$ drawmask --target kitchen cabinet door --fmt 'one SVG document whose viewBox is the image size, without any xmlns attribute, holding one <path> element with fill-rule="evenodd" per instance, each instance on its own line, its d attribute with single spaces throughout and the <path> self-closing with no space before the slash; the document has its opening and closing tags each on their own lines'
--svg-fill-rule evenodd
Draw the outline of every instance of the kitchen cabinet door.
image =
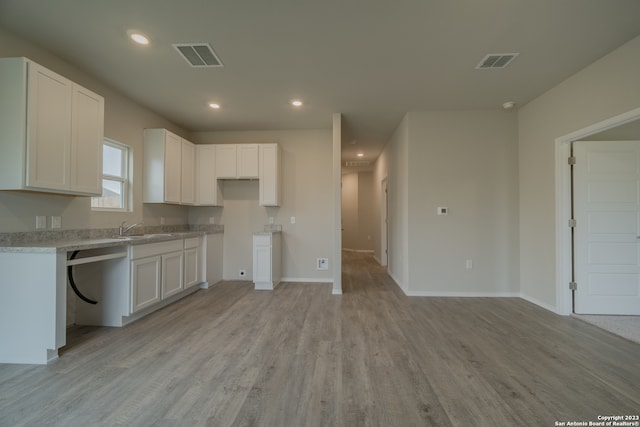
<svg viewBox="0 0 640 427">
<path fill-rule="evenodd" d="M 235 179 L 237 176 L 237 149 L 235 144 L 215 144 L 215 161 L 216 179 Z"/>
<path fill-rule="evenodd" d="M 259 204 L 262 206 L 280 206 L 280 149 L 278 144 L 260 144 L 259 149 Z"/>
<path fill-rule="evenodd" d="M 182 251 L 162 255 L 162 275 L 161 273 L 162 281 L 162 299 L 163 299 L 179 292 L 184 289 L 183 283 L 183 262 L 184 260 Z"/>
<path fill-rule="evenodd" d="M 184 240 L 184 289 L 202 283 L 203 279 L 202 264 L 202 259 L 204 248 L 204 238 L 200 237 L 196 237 L 192 238 L 188 238 Z"/>
<path fill-rule="evenodd" d="M 181 142 L 181 181 L 180 204 L 195 204 L 195 145 L 188 141 L 183 139 Z"/>
<path fill-rule="evenodd" d="M 281 233 L 257 233 L 253 235 L 253 281 L 256 290 L 272 290 L 281 281 Z"/>
<path fill-rule="evenodd" d="M 199 271 L 200 266 L 198 261 L 199 257 L 199 253 L 198 248 L 189 248 L 184 251 L 185 262 L 184 275 L 184 284 L 185 288 L 187 288 L 200 283 L 199 276 L 200 276 Z"/>
<path fill-rule="evenodd" d="M 26 187 L 68 191 L 71 172 L 70 154 L 71 134 L 71 108 L 73 83 L 65 78 L 33 62 L 28 62 L 27 119 L 27 164 Z"/>
<path fill-rule="evenodd" d="M 259 175 L 258 148 L 258 144 L 237 144 L 237 178 L 242 179 L 257 179 Z"/>
<path fill-rule="evenodd" d="M 181 158 L 182 154 L 182 139 L 176 135 L 166 131 L 164 162 L 165 167 L 164 174 L 164 201 L 170 203 L 175 203 L 179 204 L 181 200 L 181 170 L 182 162 Z"/>
<path fill-rule="evenodd" d="M 131 312 L 133 313 L 161 301 L 161 272 L 162 256 L 154 256 L 152 257 L 138 259 L 131 261 Z"/>
<path fill-rule="evenodd" d="M 215 158 L 216 160 L 215 149 L 215 145 L 209 144 L 199 144 L 195 146 L 196 152 L 196 168 L 195 186 L 196 192 L 196 199 L 195 204 L 199 206 L 222 206 L 223 200 L 222 182 L 217 179 L 216 175 Z"/>
<path fill-rule="evenodd" d="M 104 103 L 103 98 L 87 89 L 76 85 L 73 89 L 71 145 L 71 168 L 70 189 L 77 193 L 85 193 L 89 195 L 100 195 L 102 191 L 102 149 L 104 130 Z"/>
<path fill-rule="evenodd" d="M 181 204 L 182 178 L 182 138 L 164 129 L 144 129 L 144 156 L 143 203 L 170 203 Z"/>
</svg>

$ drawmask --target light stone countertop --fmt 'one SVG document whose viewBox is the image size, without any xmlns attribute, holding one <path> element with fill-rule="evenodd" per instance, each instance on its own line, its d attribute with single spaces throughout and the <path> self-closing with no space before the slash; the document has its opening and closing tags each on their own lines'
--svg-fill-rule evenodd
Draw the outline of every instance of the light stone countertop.
<svg viewBox="0 0 640 427">
<path fill-rule="evenodd" d="M 143 236 L 109 237 L 85 238 L 54 240 L 42 240 L 24 241 L 12 243 L 5 243 L 0 246 L 0 253 L 4 252 L 17 253 L 48 253 L 63 252 L 132 245 L 137 245 L 204 236 L 206 234 L 214 234 L 223 233 L 221 229 L 209 231 L 194 231 L 157 233 L 153 233 Z"/>
</svg>

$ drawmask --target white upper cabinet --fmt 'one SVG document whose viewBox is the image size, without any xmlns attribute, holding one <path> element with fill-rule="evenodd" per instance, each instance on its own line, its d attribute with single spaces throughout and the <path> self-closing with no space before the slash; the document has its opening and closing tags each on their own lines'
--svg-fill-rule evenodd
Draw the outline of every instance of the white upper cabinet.
<svg viewBox="0 0 640 427">
<path fill-rule="evenodd" d="M 181 195 L 180 200 L 181 204 L 195 204 L 195 153 L 196 153 L 194 144 L 186 140 L 182 139 L 181 166 Z"/>
<path fill-rule="evenodd" d="M 0 157 L 0 189 L 27 190 L 79 195 L 100 195 L 102 191 L 101 179 L 102 163 L 102 145 L 104 129 L 104 98 L 25 58 L 2 58 L 0 62 L 0 145 L 4 154 Z"/>
<path fill-rule="evenodd" d="M 143 203 L 169 203 L 180 204 L 181 200 L 182 158 L 182 138 L 164 129 L 144 129 L 144 164 L 143 197 Z"/>
<path fill-rule="evenodd" d="M 239 144 L 237 147 L 237 177 L 241 179 L 256 179 L 259 177 L 258 144 Z"/>
<path fill-rule="evenodd" d="M 237 162 L 236 158 L 237 149 L 235 144 L 215 144 L 215 171 L 217 179 L 235 179 L 237 176 Z"/>
<path fill-rule="evenodd" d="M 219 179 L 257 179 L 259 171 L 258 164 L 258 144 L 216 144 L 216 177 Z"/>
<path fill-rule="evenodd" d="M 191 205 L 195 204 L 196 196 L 195 170 L 196 154 L 195 145 L 165 129 L 144 129 L 144 166 L 143 203 L 165 203 Z"/>
<path fill-rule="evenodd" d="M 102 149 L 104 121 L 104 102 L 102 97 L 82 87 L 75 85 L 73 91 L 72 105 L 71 160 L 71 175 L 70 182 L 71 188 L 83 193 L 102 194 Z M 86 143 L 92 140 L 96 143 Z"/>
<path fill-rule="evenodd" d="M 279 145 L 275 143 L 271 144 L 259 144 L 259 204 L 262 206 L 280 206 L 280 157 L 281 157 Z"/>
<path fill-rule="evenodd" d="M 205 144 L 199 144 L 195 146 L 196 152 L 196 162 L 195 166 L 196 176 L 195 180 L 196 198 L 195 204 L 199 206 L 221 206 L 223 202 L 222 182 L 217 180 L 216 173 L 216 154 L 215 145 Z"/>
</svg>

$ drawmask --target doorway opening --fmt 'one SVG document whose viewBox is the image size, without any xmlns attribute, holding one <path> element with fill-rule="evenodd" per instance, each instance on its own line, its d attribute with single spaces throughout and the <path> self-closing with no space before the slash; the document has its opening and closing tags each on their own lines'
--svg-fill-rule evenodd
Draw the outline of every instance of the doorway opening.
<svg viewBox="0 0 640 427">
<path fill-rule="evenodd" d="M 571 168 L 567 160 L 571 154 L 571 143 L 636 121 L 640 119 L 640 107 L 628 112 L 584 128 L 556 139 L 556 250 L 556 263 L 558 267 L 556 274 L 556 313 L 563 315 L 570 315 L 573 311 L 572 298 L 573 292 L 570 288 L 573 278 L 573 255 L 571 227 L 569 225 L 572 219 L 572 209 Z"/>
<path fill-rule="evenodd" d="M 380 198 L 381 202 L 380 206 L 381 210 L 380 216 L 381 218 L 381 235 L 380 262 L 381 266 L 388 267 L 388 232 L 389 230 L 388 223 L 388 177 L 384 177 L 381 182 L 381 194 Z"/>
</svg>

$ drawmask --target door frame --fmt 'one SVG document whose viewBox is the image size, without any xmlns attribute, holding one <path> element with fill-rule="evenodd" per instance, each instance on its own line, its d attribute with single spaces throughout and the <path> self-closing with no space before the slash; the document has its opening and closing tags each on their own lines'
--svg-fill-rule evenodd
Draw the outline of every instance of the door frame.
<svg viewBox="0 0 640 427">
<path fill-rule="evenodd" d="M 568 285 L 572 279 L 572 242 L 569 221 L 571 217 L 571 169 L 567 160 L 570 155 L 571 143 L 587 137 L 640 119 L 640 107 L 586 127 L 555 139 L 556 171 L 555 187 L 556 199 L 556 304 L 555 310 L 558 315 L 569 315 L 573 312 L 572 301 L 572 295 Z"/>
<path fill-rule="evenodd" d="M 381 221 L 381 236 L 380 241 L 381 245 L 380 262 L 381 266 L 388 267 L 388 254 L 389 256 L 388 245 L 389 238 L 388 231 L 389 230 L 388 223 L 388 176 L 385 176 L 381 181 L 381 185 L 380 189 L 381 193 L 380 213 Z"/>
</svg>

